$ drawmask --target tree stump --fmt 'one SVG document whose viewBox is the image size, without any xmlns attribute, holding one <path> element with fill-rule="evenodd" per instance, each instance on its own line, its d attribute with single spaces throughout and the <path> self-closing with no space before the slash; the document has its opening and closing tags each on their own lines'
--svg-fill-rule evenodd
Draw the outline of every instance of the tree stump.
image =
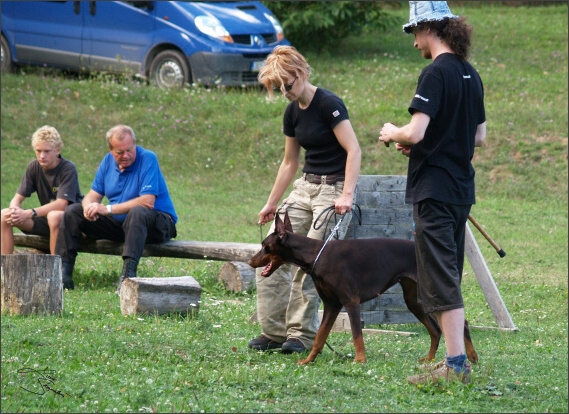
<svg viewBox="0 0 569 414">
<path fill-rule="evenodd" d="M 159 278 L 134 278 L 126 279 L 121 286 L 120 297 L 120 304 L 122 315 L 134 315 L 138 313 L 155 314 L 161 314 L 176 313 L 197 315 L 201 296 L 201 287 L 197 281 L 191 276 L 185 276 L 181 277 Z"/>
<path fill-rule="evenodd" d="M 255 286 L 255 269 L 250 266 L 246 263 L 237 261 L 232 261 L 224 264 L 220 269 L 218 276 L 218 282 L 221 282 L 225 285 L 226 289 L 236 292 L 249 291 Z"/>
<path fill-rule="evenodd" d="M 55 255 L 17 254 L 1 255 L 1 313 L 7 312 L 11 315 L 16 314 L 27 315 L 35 313 L 58 314 L 63 310 L 63 294 L 60 256 Z"/>
</svg>

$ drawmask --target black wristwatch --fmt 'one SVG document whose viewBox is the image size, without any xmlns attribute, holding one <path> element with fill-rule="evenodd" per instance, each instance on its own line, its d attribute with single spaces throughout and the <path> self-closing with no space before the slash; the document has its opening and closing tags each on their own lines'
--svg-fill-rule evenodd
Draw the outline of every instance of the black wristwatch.
<svg viewBox="0 0 569 414">
<path fill-rule="evenodd" d="M 37 217 L 37 213 L 35 209 L 32 209 L 32 219 L 35 219 Z"/>
</svg>

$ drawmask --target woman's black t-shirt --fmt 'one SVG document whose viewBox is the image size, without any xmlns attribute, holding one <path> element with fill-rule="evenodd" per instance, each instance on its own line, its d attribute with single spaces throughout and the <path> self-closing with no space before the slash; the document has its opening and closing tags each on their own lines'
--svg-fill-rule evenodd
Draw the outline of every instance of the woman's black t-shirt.
<svg viewBox="0 0 569 414">
<path fill-rule="evenodd" d="M 324 89 L 318 88 L 309 106 L 305 109 L 301 109 L 297 101 L 291 102 L 285 110 L 283 122 L 283 131 L 286 136 L 296 138 L 300 146 L 305 149 L 305 162 L 302 172 L 320 175 L 341 175 L 345 173 L 347 153 L 338 141 L 333 131 L 334 127 L 340 122 L 349 118 L 348 112 L 342 100 L 331 92 Z"/>
</svg>

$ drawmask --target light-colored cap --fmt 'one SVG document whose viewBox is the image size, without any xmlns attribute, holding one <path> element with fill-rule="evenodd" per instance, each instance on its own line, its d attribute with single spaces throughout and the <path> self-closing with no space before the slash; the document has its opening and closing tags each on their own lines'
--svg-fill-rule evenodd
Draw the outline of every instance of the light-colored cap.
<svg viewBox="0 0 569 414">
<path fill-rule="evenodd" d="M 459 16 L 452 14 L 448 6 L 446 1 L 409 1 L 410 12 L 409 23 L 403 25 L 403 31 L 409 34 L 412 33 L 412 28 L 419 23 L 429 21 L 439 21 L 448 18 L 458 18 Z"/>
</svg>

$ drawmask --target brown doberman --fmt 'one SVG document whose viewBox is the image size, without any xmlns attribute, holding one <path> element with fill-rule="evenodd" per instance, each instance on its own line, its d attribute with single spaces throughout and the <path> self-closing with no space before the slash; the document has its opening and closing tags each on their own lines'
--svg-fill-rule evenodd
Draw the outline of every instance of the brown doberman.
<svg viewBox="0 0 569 414">
<path fill-rule="evenodd" d="M 421 304 L 417 302 L 417 271 L 414 241 L 386 238 L 375 239 L 333 240 L 327 243 L 293 233 L 289 217 L 286 213 L 283 222 L 277 214 L 275 220 L 275 231 L 263 240 L 261 250 L 249 260 L 249 265 L 255 268 L 265 267 L 261 274 L 266 277 L 270 276 L 277 268 L 286 263 L 291 263 L 298 266 L 312 277 L 318 293 L 324 305 L 324 314 L 311 351 L 306 359 L 300 360 L 298 364 L 306 364 L 314 361 L 323 348 L 333 325 L 339 313 L 344 305 L 349 317 L 356 354 L 355 361 L 366 362 L 365 351 L 360 316 L 360 304 L 377 297 L 397 283 L 401 283 L 405 302 L 408 308 L 426 328 L 431 338 L 431 343 L 428 355 L 419 361 L 430 361 L 434 359 L 441 337 L 441 330 L 434 315 L 425 313 Z M 468 323 L 465 319 L 464 336 L 467 357 L 473 363 L 478 362 L 478 356 L 472 344 Z"/>
</svg>

